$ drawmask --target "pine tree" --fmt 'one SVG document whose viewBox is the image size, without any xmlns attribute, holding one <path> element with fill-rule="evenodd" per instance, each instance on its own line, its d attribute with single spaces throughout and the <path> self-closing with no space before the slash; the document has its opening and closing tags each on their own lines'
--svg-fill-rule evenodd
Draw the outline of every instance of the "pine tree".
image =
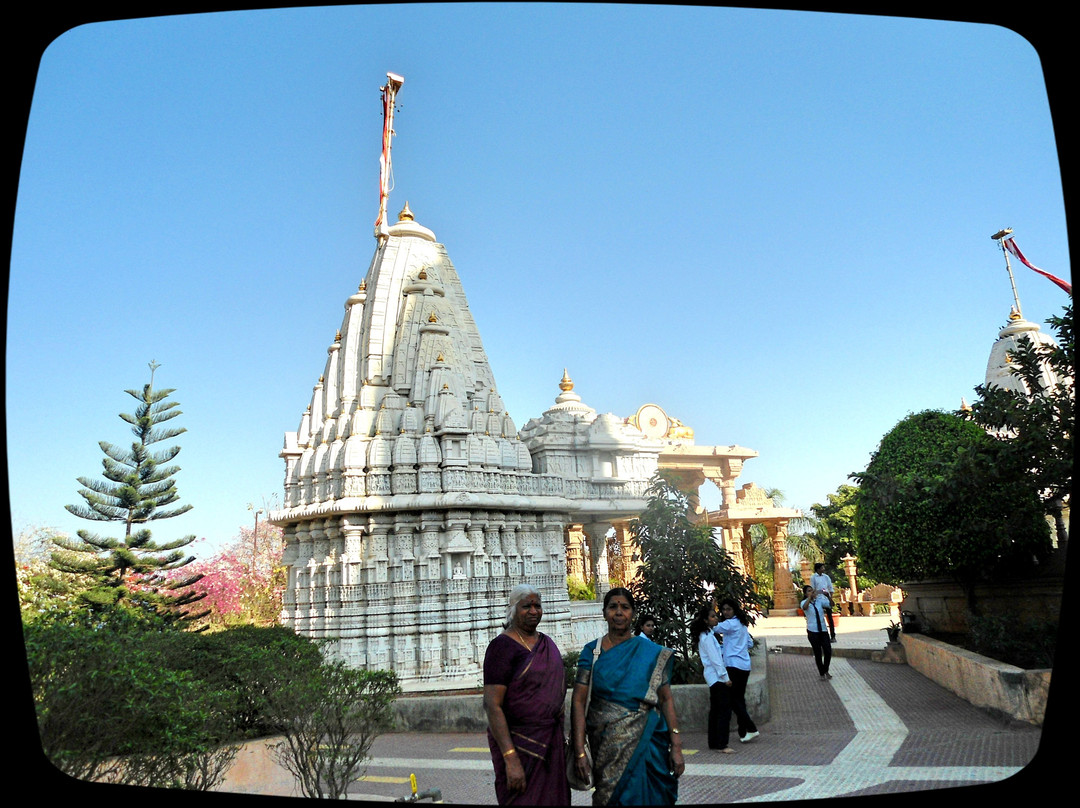
<svg viewBox="0 0 1080 808">
<path fill-rule="evenodd" d="M 62 572 L 89 576 L 95 584 L 80 596 L 91 609 L 98 610 L 114 606 L 134 607 L 160 616 L 171 622 L 197 618 L 184 608 L 205 596 L 186 590 L 203 576 L 199 575 L 168 581 L 165 574 L 193 562 L 194 556 L 186 557 L 181 549 L 196 540 L 193 534 L 161 545 L 153 541 L 146 523 L 180 515 L 191 509 L 191 504 L 167 508 L 179 499 L 174 478 L 180 467 L 168 464 L 180 452 L 180 446 L 154 451 L 149 447 L 184 433 L 185 427 L 159 427 L 181 414 L 177 402 L 165 401 L 175 389 L 153 390 L 153 373 L 159 365 L 151 361 L 151 381 L 140 390 L 125 391 L 139 402 L 134 414 L 120 413 L 120 418 L 130 425 L 135 438 L 129 449 L 103 441 L 98 443 L 104 454 L 102 479 L 78 477 L 83 504 L 65 506 L 69 512 L 83 519 L 124 523 L 123 539 L 103 537 L 84 529 L 77 532 L 78 541 L 63 536 L 52 539 L 60 549 L 54 550 L 50 564 Z"/>
</svg>

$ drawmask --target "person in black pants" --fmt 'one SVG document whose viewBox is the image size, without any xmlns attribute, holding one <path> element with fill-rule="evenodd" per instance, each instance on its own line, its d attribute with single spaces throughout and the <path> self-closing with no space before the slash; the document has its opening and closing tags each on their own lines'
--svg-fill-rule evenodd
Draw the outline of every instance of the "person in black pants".
<svg viewBox="0 0 1080 808">
<path fill-rule="evenodd" d="M 832 653 L 829 630 L 824 610 L 828 607 L 828 598 L 819 590 L 808 584 L 803 587 L 804 598 L 800 605 L 806 618 L 808 639 L 813 649 L 816 664 L 821 680 L 832 679 L 829 669 Z"/>
<path fill-rule="evenodd" d="M 728 743 L 730 726 L 732 681 L 724 664 L 722 651 L 717 637 L 712 632 L 719 621 L 712 603 L 701 608 L 690 625 L 693 649 L 698 652 L 702 663 L 705 682 L 709 686 L 710 706 L 708 717 L 708 744 L 710 749 L 726 754 L 733 754 L 735 750 Z"/>
<path fill-rule="evenodd" d="M 752 741 L 759 735 L 757 727 L 746 707 L 745 695 L 751 668 L 749 650 L 754 644 L 748 630 L 750 619 L 733 598 L 726 597 L 719 602 L 720 622 L 713 628 L 713 632 L 722 636 L 722 653 L 727 672 L 732 684 L 730 697 L 731 709 L 736 715 L 740 742 L 745 743 Z"/>
</svg>

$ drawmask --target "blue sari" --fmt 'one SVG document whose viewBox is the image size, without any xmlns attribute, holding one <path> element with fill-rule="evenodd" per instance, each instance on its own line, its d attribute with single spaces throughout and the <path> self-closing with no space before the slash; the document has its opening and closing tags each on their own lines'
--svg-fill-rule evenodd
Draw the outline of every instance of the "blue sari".
<svg viewBox="0 0 1080 808">
<path fill-rule="evenodd" d="M 592 691 L 586 718 L 586 730 L 593 758 L 594 805 L 673 805 L 677 799 L 678 783 L 670 769 L 669 750 L 670 738 L 666 721 L 657 707 L 659 688 L 670 683 L 674 651 L 655 644 L 642 636 L 635 636 L 600 654 L 593 671 L 593 651 L 597 641 L 587 644 L 580 654 L 578 682 L 592 677 Z"/>
</svg>

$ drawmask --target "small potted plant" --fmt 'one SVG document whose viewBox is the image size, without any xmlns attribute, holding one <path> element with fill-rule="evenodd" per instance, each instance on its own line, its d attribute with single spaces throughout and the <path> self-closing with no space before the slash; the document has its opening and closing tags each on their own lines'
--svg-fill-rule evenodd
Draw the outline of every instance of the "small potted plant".
<svg viewBox="0 0 1080 808">
<path fill-rule="evenodd" d="M 897 642 L 902 629 L 902 625 L 900 622 L 892 621 L 888 626 L 881 629 L 887 632 L 888 640 L 891 644 Z"/>
</svg>

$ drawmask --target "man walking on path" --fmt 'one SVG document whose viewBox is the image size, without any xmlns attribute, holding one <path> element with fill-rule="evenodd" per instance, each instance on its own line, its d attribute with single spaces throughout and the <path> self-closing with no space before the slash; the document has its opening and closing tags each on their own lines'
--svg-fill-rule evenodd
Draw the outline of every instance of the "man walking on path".
<svg viewBox="0 0 1080 808">
<path fill-rule="evenodd" d="M 807 635 L 814 653 L 815 660 L 821 680 L 833 678 L 829 672 L 832 655 L 830 638 L 825 618 L 824 611 L 828 606 L 828 600 L 821 591 L 808 584 L 803 587 L 804 598 L 800 604 L 807 622 Z"/>
<path fill-rule="evenodd" d="M 833 585 L 830 577 L 825 572 L 825 563 L 818 562 L 814 566 L 814 574 L 811 575 L 810 582 L 811 586 L 817 591 L 822 592 L 828 600 L 828 609 L 826 613 L 829 628 L 830 640 L 832 643 L 836 643 L 836 635 L 833 617 Z"/>
</svg>

